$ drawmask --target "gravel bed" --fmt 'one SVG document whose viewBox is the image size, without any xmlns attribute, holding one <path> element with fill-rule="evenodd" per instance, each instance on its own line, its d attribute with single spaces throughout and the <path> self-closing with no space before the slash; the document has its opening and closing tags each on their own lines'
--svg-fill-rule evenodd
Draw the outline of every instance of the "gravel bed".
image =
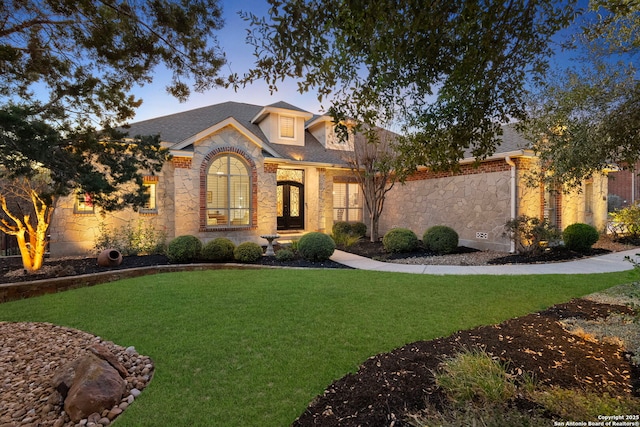
<svg viewBox="0 0 640 427">
<path fill-rule="evenodd" d="M 489 261 L 509 254 L 507 253 L 491 251 L 478 251 L 474 252 L 436 256 L 420 256 L 397 259 L 388 259 L 384 262 L 403 264 L 430 265 L 452 265 L 467 266 L 488 265 Z"/>
<path fill-rule="evenodd" d="M 97 427 L 109 425 L 114 419 L 128 407 L 148 384 L 153 374 L 154 367 L 150 358 L 138 354 L 133 347 L 125 348 L 85 332 L 47 323 L 22 323 L 0 322 L 0 427 L 43 427 L 47 426 L 60 427 Z M 95 344 L 101 344 L 110 350 L 128 371 L 126 391 L 120 404 L 99 414 L 94 414 L 76 424 L 65 414 L 61 395 L 55 390 L 51 383 L 54 374 L 58 368 L 88 352 L 87 348 Z"/>
</svg>

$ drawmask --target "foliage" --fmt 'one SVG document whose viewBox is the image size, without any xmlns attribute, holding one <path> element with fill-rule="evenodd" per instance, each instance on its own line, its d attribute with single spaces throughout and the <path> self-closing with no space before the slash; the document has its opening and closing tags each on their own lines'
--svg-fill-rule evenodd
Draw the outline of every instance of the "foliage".
<svg viewBox="0 0 640 427">
<path fill-rule="evenodd" d="M 323 233 L 317 232 L 310 232 L 301 237 L 298 243 L 298 253 L 307 260 L 312 261 L 323 261 L 329 259 L 334 252 L 336 247 L 334 240 L 329 236 Z"/>
<path fill-rule="evenodd" d="M 332 235 L 348 234 L 346 235 L 351 234 L 352 230 L 351 223 L 344 221 L 338 221 L 333 224 L 332 229 Z"/>
<path fill-rule="evenodd" d="M 516 387 L 507 374 L 505 367 L 493 359 L 485 352 L 479 349 L 465 349 L 456 355 L 446 359 L 434 374 L 437 386 L 443 389 L 452 400 L 462 405 L 473 402 L 481 404 L 489 404 L 504 403 L 515 395 Z"/>
<path fill-rule="evenodd" d="M 361 240 L 361 237 L 356 235 L 341 233 L 332 233 L 331 237 L 337 246 L 344 248 L 348 248 L 348 247 L 352 246 Z"/>
<path fill-rule="evenodd" d="M 354 222 L 338 221 L 333 224 L 332 230 L 332 235 L 342 234 L 346 234 L 360 237 L 364 237 L 366 235 L 367 229 L 366 225 L 362 222 Z"/>
<path fill-rule="evenodd" d="M 590 250 L 593 245 L 599 240 L 599 234 L 596 228 L 590 225 L 581 223 L 575 223 L 566 227 L 562 234 L 565 247 L 571 250 L 579 252 L 586 252 Z"/>
<path fill-rule="evenodd" d="M 548 388 L 534 392 L 532 396 L 533 400 L 562 419 L 569 421 L 583 421 L 587 419 L 592 419 L 597 420 L 599 415 L 605 414 L 610 415 L 620 415 L 637 414 L 638 408 L 637 398 L 631 396 L 619 397 L 611 396 L 606 392 L 597 392 L 581 390 L 571 390 L 559 388 Z"/>
<path fill-rule="evenodd" d="M 635 204 L 611 213 L 610 214 L 612 220 L 616 225 L 616 227 L 620 230 L 622 235 L 636 239 L 640 238 L 640 203 Z"/>
<path fill-rule="evenodd" d="M 453 252 L 458 248 L 459 237 L 457 232 L 449 226 L 433 226 L 426 230 L 423 236 L 423 242 L 426 248 L 432 251 L 442 254 L 448 254 Z"/>
<path fill-rule="evenodd" d="M 226 261 L 230 261 L 234 259 L 235 244 L 227 238 L 220 237 L 212 240 L 205 244 L 203 247 L 201 255 L 204 260 L 217 262 Z"/>
<path fill-rule="evenodd" d="M 248 263 L 253 263 L 257 261 L 262 257 L 263 253 L 262 247 L 256 243 L 252 242 L 243 242 L 237 246 L 234 250 L 234 259 L 241 262 Z"/>
<path fill-rule="evenodd" d="M 438 0 L 425 7 L 424 2 L 415 0 L 402 2 L 387 0 L 344 2 L 337 0 L 269 0 L 271 7 L 266 18 L 249 13 L 243 15 L 253 27 L 247 39 L 254 47 L 256 66 L 243 76 L 231 75 L 230 82 L 238 87 L 262 78 L 275 92 L 279 81 L 289 78 L 297 81 L 300 92 L 315 91 L 320 99 L 331 95 L 333 117 L 339 122 L 341 117 L 349 117 L 369 127 L 386 123 L 393 117 L 397 117 L 400 133 L 407 136 L 401 148 L 407 161 L 439 168 L 454 167 L 469 146 L 474 156 L 485 157 L 495 149 L 501 124 L 524 116 L 523 101 L 527 74 L 539 76 L 544 72 L 551 36 L 569 23 L 573 13 L 574 1 L 560 3 L 542 0 L 502 2 L 450 1 Z"/>
<path fill-rule="evenodd" d="M 163 230 L 156 230 L 151 224 L 147 224 L 142 220 L 138 220 L 135 229 L 130 222 L 122 226 L 111 229 L 103 222 L 99 224 L 99 233 L 95 240 L 94 248 L 96 252 L 100 252 L 106 249 L 117 249 L 124 256 L 157 254 L 164 253 L 166 248 L 166 243 L 167 233 Z"/>
<path fill-rule="evenodd" d="M 571 50 L 562 54 L 579 56 L 579 65 L 574 61 L 569 68 L 556 70 L 548 80 L 540 81 L 537 89 L 529 100 L 528 119 L 521 123 L 521 128 L 534 144 L 534 149 L 541 160 L 540 167 L 533 172 L 536 180 L 560 179 L 570 187 L 577 187 L 584 180 L 614 164 L 619 167 L 632 168 L 640 158 L 640 134 L 638 130 L 639 117 L 640 85 L 634 60 L 640 51 L 640 7 L 637 2 L 622 2 L 614 0 L 590 1 L 590 9 L 579 16 L 576 27 L 581 29 L 566 46 Z"/>
<path fill-rule="evenodd" d="M 276 252 L 275 256 L 276 260 L 281 261 L 291 261 L 295 259 L 295 254 L 292 250 L 288 249 L 281 249 Z"/>
<path fill-rule="evenodd" d="M 135 87 L 152 81 L 156 67 L 162 65 L 173 74 L 168 92 L 184 101 L 191 91 L 185 81 L 192 80 L 196 91 L 201 91 L 222 83 L 215 75 L 225 61 L 212 34 L 223 25 L 218 0 L 113 2 L 50 0 L 38 1 L 26 0 L 17 2 L 4 2 L 0 10 L 0 175 L 9 179 L 31 179 L 46 170 L 49 182 L 46 192 L 34 194 L 46 211 L 53 211 L 56 197 L 78 191 L 91 197 L 93 204 L 107 211 L 143 205 L 147 200 L 142 176 L 159 172 L 170 153 L 160 145 L 158 136 L 127 136 L 114 129 L 133 117 L 135 109 L 143 102 L 130 93 Z M 30 254 L 26 247 L 20 247 L 26 269 L 37 269 L 43 260 L 28 262 L 31 255 L 44 256 L 40 249 Z M 33 224 L 36 233 L 46 233 L 49 223 Z M 19 226 L 19 233 L 32 232 L 25 226 Z M 29 239 L 42 241 L 41 237 L 29 235 Z M 11 211 L 10 217 L 19 217 L 19 212 Z M 49 214 L 38 216 L 38 221 L 45 220 Z M 0 196 L 7 196 L 0 188 Z"/>
<path fill-rule="evenodd" d="M 202 243 L 198 238 L 192 235 L 185 235 L 177 237 L 170 242 L 167 248 L 167 256 L 171 262 L 175 262 L 179 263 L 184 262 L 190 262 L 199 258 L 202 248 Z"/>
<path fill-rule="evenodd" d="M 20 105 L 32 105 L 40 117 L 57 122 L 73 122 L 83 127 L 92 119 L 98 119 L 102 128 L 129 119 L 141 102 L 129 93 L 135 86 L 151 82 L 157 65 L 162 65 L 172 73 L 171 83 L 166 87 L 169 93 L 183 100 L 190 94 L 190 87 L 184 82 L 192 80 L 196 91 L 204 91 L 222 82 L 215 77 L 224 61 L 213 34 L 222 27 L 221 10 L 217 0 L 196 0 L 188 2 L 165 1 L 113 2 L 47 0 L 41 1 L 27 0 L 18 2 L 5 2 L 0 12 L 0 49 L 3 53 L 0 63 L 0 94 Z"/>
<path fill-rule="evenodd" d="M 394 228 L 385 234 L 382 241 L 385 250 L 390 253 L 409 252 L 413 251 L 418 245 L 418 240 L 416 235 L 412 230 L 404 228 Z"/>
<path fill-rule="evenodd" d="M 362 222 L 355 222 L 351 223 L 351 229 L 353 234 L 360 237 L 364 237 L 366 235 L 367 231 L 367 225 Z"/>
<path fill-rule="evenodd" d="M 508 221 L 505 225 L 505 234 L 515 243 L 516 251 L 523 254 L 534 256 L 538 255 L 543 251 L 545 247 L 542 243 L 552 244 L 558 241 L 560 236 L 558 231 L 545 219 L 541 219 L 524 215 Z"/>
<path fill-rule="evenodd" d="M 366 225 L 361 222 L 351 222 L 339 221 L 334 223 L 331 236 L 335 243 L 337 245 L 341 247 L 349 247 L 358 242 L 366 233 Z"/>
</svg>

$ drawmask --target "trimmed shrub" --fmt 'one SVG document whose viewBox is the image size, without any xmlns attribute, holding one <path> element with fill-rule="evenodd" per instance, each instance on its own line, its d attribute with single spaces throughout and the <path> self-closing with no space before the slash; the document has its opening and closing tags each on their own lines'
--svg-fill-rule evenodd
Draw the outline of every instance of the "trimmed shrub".
<svg viewBox="0 0 640 427">
<path fill-rule="evenodd" d="M 275 255 L 276 260 L 281 261 L 290 261 L 295 259 L 295 255 L 293 251 L 289 249 L 282 249 L 278 251 L 277 251 Z"/>
<path fill-rule="evenodd" d="M 599 234 L 596 228 L 590 225 L 582 223 L 576 223 L 568 226 L 563 232 L 563 238 L 565 247 L 568 249 L 579 252 L 588 252 L 591 248 L 599 239 Z"/>
<path fill-rule="evenodd" d="M 383 245 L 386 251 L 391 253 L 410 252 L 414 250 L 418 245 L 418 240 L 416 234 L 411 230 L 404 228 L 395 228 L 386 233 L 383 238 Z"/>
<path fill-rule="evenodd" d="M 351 224 L 345 221 L 338 221 L 333 224 L 332 230 L 332 234 L 335 235 L 343 235 L 341 234 L 347 235 L 351 233 L 352 232 L 352 228 Z"/>
<path fill-rule="evenodd" d="M 333 224 L 332 231 L 332 235 L 336 236 L 339 235 L 345 235 L 363 237 L 366 235 L 367 230 L 367 226 L 362 222 L 351 222 L 339 221 Z"/>
<path fill-rule="evenodd" d="M 367 226 L 362 222 L 353 222 L 355 223 L 351 223 L 351 229 L 353 234 L 360 237 L 364 237 L 366 234 L 367 230 Z"/>
<path fill-rule="evenodd" d="M 504 235 L 507 236 L 514 242 L 517 252 L 529 256 L 536 256 L 540 254 L 544 251 L 545 246 L 543 242 L 547 241 L 547 246 L 551 246 L 560 240 L 560 232 L 545 219 L 540 219 L 523 215 L 506 222 Z"/>
<path fill-rule="evenodd" d="M 440 254 L 449 254 L 453 252 L 457 249 L 459 241 L 458 233 L 450 227 L 446 226 L 433 226 L 426 230 L 423 236 L 423 243 L 427 249 Z"/>
<path fill-rule="evenodd" d="M 226 261 L 234 260 L 234 254 L 235 244 L 231 240 L 221 237 L 213 240 L 204 245 L 202 252 L 202 257 L 204 260 L 217 262 Z"/>
<path fill-rule="evenodd" d="M 256 243 L 252 242 L 244 242 L 237 246 L 234 251 L 234 258 L 238 261 L 247 263 L 251 263 L 255 262 L 261 258 L 263 254 L 263 250 L 261 246 Z"/>
<path fill-rule="evenodd" d="M 335 250 L 336 246 L 334 240 L 329 236 L 323 233 L 317 232 L 310 232 L 301 237 L 298 243 L 298 253 L 304 258 L 310 261 L 323 261 L 329 259 Z"/>
<path fill-rule="evenodd" d="M 169 244 L 167 250 L 167 256 L 171 262 L 189 262 L 199 258 L 202 248 L 202 243 L 198 238 L 192 235 L 184 235 L 174 238 Z"/>
</svg>

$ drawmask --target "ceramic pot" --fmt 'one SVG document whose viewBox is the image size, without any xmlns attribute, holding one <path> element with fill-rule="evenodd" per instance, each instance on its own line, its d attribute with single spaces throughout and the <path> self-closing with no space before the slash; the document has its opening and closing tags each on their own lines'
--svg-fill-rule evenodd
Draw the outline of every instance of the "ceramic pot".
<svg viewBox="0 0 640 427">
<path fill-rule="evenodd" d="M 111 267 L 120 265 L 123 259 L 122 255 L 118 250 L 114 249 L 106 249 L 99 254 L 97 258 L 97 265 L 105 267 Z"/>
</svg>

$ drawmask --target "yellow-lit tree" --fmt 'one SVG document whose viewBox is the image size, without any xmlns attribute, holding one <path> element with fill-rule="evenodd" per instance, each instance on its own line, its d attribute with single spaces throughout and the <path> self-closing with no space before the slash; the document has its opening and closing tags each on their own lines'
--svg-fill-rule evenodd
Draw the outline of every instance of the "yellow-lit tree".
<svg viewBox="0 0 640 427">
<path fill-rule="evenodd" d="M 0 183 L 0 207 L 2 211 L 0 218 L 0 231 L 15 236 L 19 247 L 24 268 L 29 272 L 38 271 L 42 266 L 47 244 L 47 234 L 56 199 L 51 196 L 45 196 L 48 192 L 49 183 L 45 172 L 32 179 L 19 179 Z"/>
</svg>

